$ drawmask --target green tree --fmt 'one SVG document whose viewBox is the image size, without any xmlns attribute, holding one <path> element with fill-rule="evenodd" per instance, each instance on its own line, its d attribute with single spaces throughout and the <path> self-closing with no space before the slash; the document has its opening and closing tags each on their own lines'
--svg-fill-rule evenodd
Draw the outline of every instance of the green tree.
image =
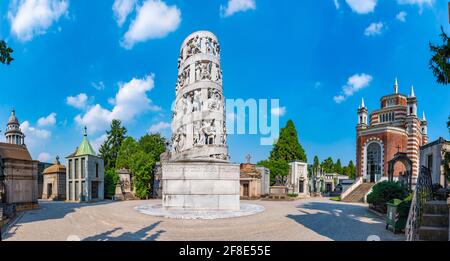
<svg viewBox="0 0 450 261">
<path fill-rule="evenodd" d="M 2 40 L 0 40 L 0 63 L 8 65 L 14 60 L 11 56 L 12 52 L 13 54 L 13 49 L 12 49 L 6 45 L 6 42 Z"/>
<path fill-rule="evenodd" d="M 166 139 L 159 134 L 154 134 L 148 135 L 149 134 L 143 136 L 137 141 L 131 137 L 127 137 L 121 144 L 116 162 L 116 168 L 127 168 L 134 176 L 134 187 L 136 191 L 136 197 L 143 199 L 150 197 L 151 187 L 151 177 L 155 167 L 156 162 L 160 160 L 160 156 L 166 149 L 167 144 Z"/>
<path fill-rule="evenodd" d="M 150 154 L 146 153 L 142 150 L 138 150 L 137 152 L 133 154 L 132 159 L 132 163 L 130 169 L 134 176 L 134 185 L 136 192 L 136 196 L 139 198 L 144 199 L 149 197 L 151 189 L 151 175 L 153 171 L 156 162 Z"/>
<path fill-rule="evenodd" d="M 355 179 L 356 177 L 356 168 L 352 160 L 350 160 L 348 165 L 347 168 L 347 173 L 349 174 L 345 174 L 351 179 Z"/>
<path fill-rule="evenodd" d="M 125 127 L 121 126 L 121 120 L 113 120 L 110 126 L 110 130 L 106 132 L 107 134 L 107 138 L 100 148 L 99 152 L 104 161 L 105 171 L 115 168 L 116 164 L 117 156 L 121 145 L 125 138 L 127 131 Z"/>
<path fill-rule="evenodd" d="M 283 161 L 288 162 L 297 160 L 307 162 L 307 158 L 304 150 L 300 144 L 298 139 L 298 135 L 294 124 L 292 120 L 288 120 L 285 127 L 280 130 L 280 135 L 271 152 L 269 159 L 273 161 Z"/>
<path fill-rule="evenodd" d="M 166 151 L 167 145 L 167 141 L 164 137 L 159 134 L 146 134 L 140 138 L 138 142 L 141 149 L 146 153 L 151 154 L 153 158 L 155 161 L 159 161 L 160 155 Z"/>
<path fill-rule="evenodd" d="M 330 157 L 328 157 L 328 158 L 324 160 L 321 164 L 321 166 L 322 170 L 326 173 L 333 173 L 334 171 L 334 166 L 333 159 Z"/>
<path fill-rule="evenodd" d="M 269 169 L 270 171 L 270 176 L 271 184 L 272 186 L 275 182 L 275 178 L 279 175 L 283 177 L 288 175 L 289 173 L 289 165 L 286 161 L 280 160 L 282 161 L 269 160 L 265 160 L 257 163 L 257 165 L 265 167 Z"/>
<path fill-rule="evenodd" d="M 342 167 L 340 159 L 338 159 L 334 165 L 334 172 L 339 173 L 337 174 L 342 174 Z"/>
<path fill-rule="evenodd" d="M 119 177 L 117 173 L 115 168 L 114 168 L 106 170 L 105 168 L 104 178 L 105 186 L 104 185 L 105 192 L 104 190 L 105 197 L 110 198 L 115 195 L 115 191 L 117 182 L 119 181 Z"/>
<path fill-rule="evenodd" d="M 442 45 L 433 45 L 430 41 L 429 45 L 432 53 L 432 57 L 429 62 L 429 66 L 433 73 L 436 78 L 437 82 L 441 84 L 448 85 L 450 82 L 450 43 L 449 38 L 441 25 L 441 32 L 440 36 L 442 40 Z M 449 115 L 447 126 L 450 132 L 450 117 Z"/>
<path fill-rule="evenodd" d="M 138 152 L 140 148 L 137 142 L 131 137 L 127 137 L 122 143 L 119 150 L 116 162 L 116 169 L 120 169 L 123 168 L 129 170 L 131 169 L 134 154 Z"/>
<path fill-rule="evenodd" d="M 449 63 L 450 55 L 450 42 L 448 36 L 444 31 L 442 26 L 441 28 L 441 32 L 440 36 L 443 42 L 443 45 L 433 45 L 430 41 L 429 45 L 432 53 L 432 57 L 429 62 L 429 66 L 437 80 L 437 82 L 446 85 L 450 83 L 450 67 Z"/>
<path fill-rule="evenodd" d="M 320 162 L 318 156 L 316 156 L 318 155 L 314 156 L 313 166 L 313 170 L 316 172 L 317 172 L 320 165 Z"/>
<path fill-rule="evenodd" d="M 121 126 L 121 121 L 117 120 L 113 120 L 110 127 L 110 130 L 106 132 L 107 134 L 107 138 L 101 146 L 99 150 L 100 155 L 104 161 L 105 177 L 105 185 L 104 183 L 105 191 L 105 197 L 110 198 L 115 194 L 115 190 L 117 182 L 119 179 L 118 175 L 116 171 L 116 163 L 117 157 L 120 147 L 122 143 L 125 138 L 126 132 L 126 128 Z"/>
</svg>

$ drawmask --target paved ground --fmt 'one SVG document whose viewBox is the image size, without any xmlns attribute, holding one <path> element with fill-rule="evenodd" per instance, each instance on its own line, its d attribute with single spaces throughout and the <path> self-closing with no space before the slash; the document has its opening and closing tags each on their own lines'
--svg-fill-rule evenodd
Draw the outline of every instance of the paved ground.
<svg viewBox="0 0 450 261">
<path fill-rule="evenodd" d="M 107 201 L 95 204 L 81 204 L 57 202 L 40 202 L 40 209 L 23 213 L 4 235 L 4 240 L 66 240 L 70 236 L 74 235 L 83 240 L 179 240 L 183 241 L 196 240 L 253 240 L 257 241 L 278 240 L 366 240 L 369 235 L 377 235 L 383 240 L 404 240 L 404 235 L 397 235 L 385 230 L 385 222 L 369 211 L 365 205 L 334 202 L 327 199 L 306 199 L 295 201 L 246 201 L 249 203 L 262 205 L 266 208 L 265 212 L 251 216 L 237 218 L 214 220 L 178 220 L 154 217 L 138 213 L 133 207 L 144 204 L 161 203 L 157 200 L 116 202 Z"/>
</svg>

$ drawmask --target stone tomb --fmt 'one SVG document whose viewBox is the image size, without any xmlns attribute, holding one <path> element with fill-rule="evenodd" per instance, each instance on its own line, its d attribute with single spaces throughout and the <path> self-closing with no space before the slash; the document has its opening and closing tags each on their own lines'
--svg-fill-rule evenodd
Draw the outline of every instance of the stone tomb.
<svg viewBox="0 0 450 261">
<path fill-rule="evenodd" d="M 240 209 L 239 202 L 239 165 L 235 164 L 212 162 L 171 162 L 163 165 L 163 206 L 169 209 L 216 210 L 236 210 Z"/>
</svg>

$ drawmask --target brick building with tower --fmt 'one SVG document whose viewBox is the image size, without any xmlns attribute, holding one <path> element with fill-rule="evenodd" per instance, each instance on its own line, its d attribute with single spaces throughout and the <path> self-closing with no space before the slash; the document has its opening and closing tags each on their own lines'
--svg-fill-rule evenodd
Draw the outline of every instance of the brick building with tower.
<svg viewBox="0 0 450 261">
<path fill-rule="evenodd" d="M 381 97 L 380 102 L 380 109 L 373 110 L 369 115 L 368 110 L 364 103 L 364 98 L 358 110 L 358 123 L 356 129 L 356 173 L 358 177 L 362 177 L 365 182 L 378 182 L 383 177 L 388 176 L 388 162 L 393 158 L 396 153 L 401 152 L 405 153 L 412 162 L 412 179 L 414 184 L 419 172 L 419 159 L 420 147 L 428 142 L 427 129 L 427 123 L 424 112 L 420 120 L 417 113 L 417 99 L 414 93 L 414 89 L 412 86 L 409 96 L 405 95 L 398 92 L 398 83 L 395 79 L 394 89 L 394 93 Z M 405 166 L 398 162 L 394 167 L 394 179 L 404 174 L 405 170 Z"/>
</svg>

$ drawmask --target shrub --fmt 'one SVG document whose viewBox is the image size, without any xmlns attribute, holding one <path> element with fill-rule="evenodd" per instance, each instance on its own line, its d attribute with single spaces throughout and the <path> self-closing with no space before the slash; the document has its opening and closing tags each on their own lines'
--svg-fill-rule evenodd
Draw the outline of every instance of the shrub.
<svg viewBox="0 0 450 261">
<path fill-rule="evenodd" d="M 398 214 L 398 222 L 397 227 L 401 230 L 405 229 L 409 213 L 412 201 L 412 198 L 413 196 L 411 192 L 398 206 L 397 210 Z"/>
<path fill-rule="evenodd" d="M 290 193 L 289 192 L 288 197 L 297 198 L 298 196 L 298 194 L 294 193 Z"/>
<path fill-rule="evenodd" d="M 372 188 L 372 192 L 367 196 L 367 202 L 372 205 L 377 209 L 386 214 L 387 207 L 386 209 L 386 203 L 394 199 L 401 199 L 405 198 L 408 194 L 408 190 L 404 185 L 399 182 L 385 181 L 378 183 Z"/>
<path fill-rule="evenodd" d="M 105 186 L 104 184 L 105 194 L 106 198 L 112 198 L 115 194 L 116 185 L 119 180 L 119 177 L 115 169 L 108 169 L 110 170 L 105 171 L 104 175 Z"/>
</svg>

